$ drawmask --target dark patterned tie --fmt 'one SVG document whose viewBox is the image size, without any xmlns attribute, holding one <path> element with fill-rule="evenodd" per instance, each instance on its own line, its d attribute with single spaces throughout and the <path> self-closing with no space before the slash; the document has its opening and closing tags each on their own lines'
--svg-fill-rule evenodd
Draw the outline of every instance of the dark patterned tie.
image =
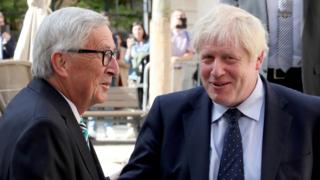
<svg viewBox="0 0 320 180">
<path fill-rule="evenodd" d="M 222 153 L 220 164 L 218 176 L 218 180 L 244 180 L 243 157 L 242 143 L 241 139 L 241 135 L 238 123 L 238 119 L 240 118 L 242 114 L 239 110 L 235 108 L 236 109 L 229 109 L 224 115 L 228 123 L 228 125 L 224 138 L 223 152 Z"/>
<path fill-rule="evenodd" d="M 85 140 L 87 145 L 89 146 L 87 147 L 91 147 L 89 145 L 89 136 L 87 127 L 85 122 L 83 118 L 81 118 L 80 121 L 79 125 L 81 129 L 82 133 L 83 136 Z"/>
</svg>

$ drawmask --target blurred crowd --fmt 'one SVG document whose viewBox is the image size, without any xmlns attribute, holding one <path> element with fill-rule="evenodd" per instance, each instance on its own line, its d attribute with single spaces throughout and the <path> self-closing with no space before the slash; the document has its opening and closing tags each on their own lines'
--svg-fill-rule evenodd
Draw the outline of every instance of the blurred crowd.
<svg viewBox="0 0 320 180">
<path fill-rule="evenodd" d="M 9 59 L 13 57 L 16 44 L 16 42 L 15 38 L 11 35 L 10 28 L 10 27 L 6 22 L 4 14 L 1 11 L 0 14 L 0 36 L 0 60 L 3 59 Z"/>
</svg>

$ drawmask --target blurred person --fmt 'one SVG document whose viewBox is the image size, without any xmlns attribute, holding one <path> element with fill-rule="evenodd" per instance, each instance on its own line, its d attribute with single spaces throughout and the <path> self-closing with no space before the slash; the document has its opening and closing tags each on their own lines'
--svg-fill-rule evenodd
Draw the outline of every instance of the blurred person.
<svg viewBox="0 0 320 180">
<path fill-rule="evenodd" d="M 319 143 L 320 139 L 320 112 L 318 107 L 320 103 L 320 98 L 304 94 L 283 86 L 268 82 L 263 76 L 259 76 L 259 72 L 267 51 L 267 34 L 260 20 L 242 9 L 228 5 L 216 4 L 210 12 L 195 23 L 193 33 L 193 46 L 200 59 L 200 73 L 203 86 L 180 92 L 160 96 L 156 98 L 149 112 L 140 132 L 133 152 L 128 163 L 123 169 L 118 180 L 140 179 L 201 180 L 225 179 L 248 180 L 290 180 L 294 179 L 313 180 L 320 179 Z"/>
<path fill-rule="evenodd" d="M 135 81 L 139 81 L 138 76 L 139 66 L 143 58 L 144 58 L 149 55 L 150 51 L 150 46 L 148 36 L 145 31 L 142 23 L 140 22 L 134 22 L 132 25 L 132 34 L 127 40 L 127 50 L 125 56 L 125 60 L 131 65 L 129 71 L 129 80 Z"/>
<path fill-rule="evenodd" d="M 269 51 L 267 57 L 267 79 L 271 82 L 277 83 L 302 92 L 303 91 L 302 78 L 302 72 L 301 68 L 302 64 L 302 34 L 304 22 L 303 15 L 303 1 L 299 0 L 263 0 L 259 1 L 251 0 L 220 0 L 221 2 L 231 4 L 233 5 L 249 11 L 261 20 L 267 28 L 269 35 Z"/>
<path fill-rule="evenodd" d="M 124 43 L 122 38 L 122 34 L 120 33 L 115 33 L 114 36 L 116 46 L 118 50 L 117 59 L 118 57 L 119 70 L 119 74 L 116 79 L 116 86 L 128 86 L 128 72 L 130 65 L 124 60 L 125 52 L 126 54 L 126 49 L 124 45 L 123 45 Z"/>
<path fill-rule="evenodd" d="M 173 72 L 173 78 L 174 76 L 173 83 L 173 90 L 176 91 L 183 90 L 183 84 L 185 76 L 185 74 L 190 72 L 185 72 L 184 63 L 185 61 L 192 60 L 193 55 L 193 51 L 191 47 L 190 41 L 191 41 L 189 32 L 185 29 L 187 29 L 187 19 L 186 15 L 184 11 L 180 9 L 177 9 L 172 12 L 170 24 L 171 24 L 171 42 L 172 54 L 171 61 L 173 64 L 174 69 Z"/>
<path fill-rule="evenodd" d="M 135 86 L 140 84 L 143 83 L 143 76 L 144 66 L 149 62 L 150 48 L 149 40 L 145 30 L 142 23 L 140 22 L 133 22 L 132 27 L 132 34 L 127 40 L 127 48 L 125 56 L 125 61 L 130 64 L 129 73 L 129 86 Z M 143 90 L 141 87 L 138 87 L 139 105 L 140 108 L 142 108 Z"/>
<path fill-rule="evenodd" d="M 12 58 L 14 54 L 14 50 L 16 45 L 16 43 L 14 39 L 11 35 L 10 30 L 10 26 L 5 23 L 5 18 L 2 12 L 0 12 L 0 49 L 0 59 L 7 59 Z"/>
<path fill-rule="evenodd" d="M 106 100 L 112 77 L 118 73 L 118 64 L 115 57 L 115 45 L 105 17 L 93 11 L 80 8 L 68 7 L 56 11 L 44 19 L 38 31 L 34 42 L 32 71 L 33 79 L 28 85 L 17 94 L 9 104 L 0 120 L 1 141 L 0 152 L 0 179 L 12 180 L 39 179 L 45 179 L 92 180 L 105 179 L 104 175 L 93 146 L 88 138 L 86 126 L 81 120 L 81 115 L 91 106 L 97 103 L 101 103 Z"/>
</svg>

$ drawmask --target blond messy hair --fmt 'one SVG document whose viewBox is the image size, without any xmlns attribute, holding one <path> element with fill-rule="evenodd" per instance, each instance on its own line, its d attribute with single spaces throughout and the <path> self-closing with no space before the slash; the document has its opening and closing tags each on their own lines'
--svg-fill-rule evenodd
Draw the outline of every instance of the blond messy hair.
<svg viewBox="0 0 320 180">
<path fill-rule="evenodd" d="M 244 49 L 248 54 L 250 58 L 254 58 L 259 56 L 263 50 L 265 53 L 268 49 L 267 40 L 267 33 L 263 25 L 260 20 L 251 14 L 244 10 L 230 5 L 222 4 L 216 4 L 212 10 L 207 14 L 195 23 L 194 27 L 192 31 L 192 44 L 197 53 L 204 44 L 210 44 L 226 46 L 233 47 L 240 47 Z"/>
</svg>

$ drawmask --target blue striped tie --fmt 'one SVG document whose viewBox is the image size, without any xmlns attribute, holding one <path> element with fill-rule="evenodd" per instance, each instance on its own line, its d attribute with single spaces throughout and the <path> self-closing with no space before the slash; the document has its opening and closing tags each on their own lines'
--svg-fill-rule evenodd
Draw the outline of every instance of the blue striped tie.
<svg viewBox="0 0 320 180">
<path fill-rule="evenodd" d="M 82 134 L 88 146 L 89 147 L 90 147 L 89 144 L 89 136 L 87 127 L 85 122 L 83 118 L 81 118 L 80 121 L 79 125 L 82 131 Z"/>
</svg>

